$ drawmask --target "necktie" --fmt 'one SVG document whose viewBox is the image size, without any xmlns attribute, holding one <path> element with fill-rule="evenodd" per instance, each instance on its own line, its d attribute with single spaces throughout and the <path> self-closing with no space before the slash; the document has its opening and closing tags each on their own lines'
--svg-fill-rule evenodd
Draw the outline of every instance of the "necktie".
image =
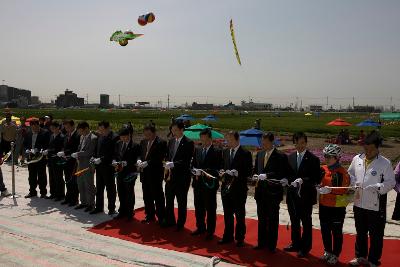
<svg viewBox="0 0 400 267">
<path fill-rule="evenodd" d="M 234 156 L 235 150 L 233 149 L 231 149 L 230 154 L 230 163 L 231 165 L 234 159 L 235 154 Z"/>
<path fill-rule="evenodd" d="M 121 158 L 123 156 L 126 149 L 126 143 L 124 142 L 122 146 L 121 153 Z"/>
<path fill-rule="evenodd" d="M 297 159 L 297 168 L 298 170 L 301 164 L 302 159 L 302 155 L 299 153 L 298 152 Z"/>
<path fill-rule="evenodd" d="M 202 155 L 202 162 L 204 163 L 206 157 L 207 151 L 207 149 L 205 148 L 203 148 Z"/>
<path fill-rule="evenodd" d="M 265 168 L 268 162 L 270 155 L 266 150 L 264 160 L 264 168 Z"/>
<path fill-rule="evenodd" d="M 173 158 L 174 158 L 177 152 L 179 145 L 179 140 L 177 139 L 176 138 L 175 143 L 173 154 Z"/>
<path fill-rule="evenodd" d="M 145 158 L 147 158 L 148 154 L 152 144 L 152 141 L 148 141 L 148 144 L 147 145 Z"/>
</svg>

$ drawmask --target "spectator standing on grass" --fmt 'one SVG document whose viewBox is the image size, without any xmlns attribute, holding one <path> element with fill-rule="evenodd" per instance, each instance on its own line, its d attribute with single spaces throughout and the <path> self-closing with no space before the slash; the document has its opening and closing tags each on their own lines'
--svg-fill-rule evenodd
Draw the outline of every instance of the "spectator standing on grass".
<svg viewBox="0 0 400 267">
<path fill-rule="evenodd" d="M 395 189 L 397 193 L 396 201 L 395 204 L 395 208 L 392 216 L 392 220 L 400 220 L 400 162 L 399 162 L 396 167 L 394 173 L 395 173 L 396 185 Z"/>
</svg>

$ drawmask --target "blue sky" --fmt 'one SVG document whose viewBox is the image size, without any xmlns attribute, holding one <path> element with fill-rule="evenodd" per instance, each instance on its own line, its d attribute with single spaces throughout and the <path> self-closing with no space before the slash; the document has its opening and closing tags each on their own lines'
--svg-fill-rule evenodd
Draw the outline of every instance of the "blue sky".
<svg viewBox="0 0 400 267">
<path fill-rule="evenodd" d="M 242 99 L 279 104 L 295 103 L 297 97 L 306 104 L 325 104 L 327 95 L 331 104 L 349 105 L 354 95 L 357 104 L 371 104 L 388 105 L 392 96 L 393 104 L 400 105 L 400 1 L 344 0 L 329 1 L 325 0 L 278 0 L 274 1 L 260 0 L 213 0 L 157 0 L 128 1 L 78 0 L 62 1 L 40 0 L 0 0 L 0 79 L 12 86 L 29 89 L 44 100 L 48 101 L 67 88 L 74 90 L 81 96 L 89 95 L 89 102 L 99 102 L 98 93 L 110 93 L 112 101 L 116 102 L 120 93 L 122 103 L 146 100 L 153 102 L 161 101 L 165 104 L 168 93 L 172 103 L 197 102 L 224 103 L 230 100 L 238 104 Z M 132 41 L 125 48 L 109 41 L 109 37 L 114 31 L 129 29 L 145 36 Z M 237 64 L 230 39 L 229 21 L 232 17 L 236 28 L 237 42 L 243 66 Z M 155 12 L 156 21 L 144 27 L 137 25 L 137 17 L 148 11 Z"/>
</svg>

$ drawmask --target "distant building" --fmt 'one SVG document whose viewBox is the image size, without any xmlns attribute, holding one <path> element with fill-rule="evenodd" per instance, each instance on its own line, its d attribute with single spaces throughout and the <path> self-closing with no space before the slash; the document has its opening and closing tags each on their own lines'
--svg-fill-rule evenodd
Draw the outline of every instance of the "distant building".
<svg viewBox="0 0 400 267">
<path fill-rule="evenodd" d="M 37 105 L 41 104 L 41 101 L 40 101 L 38 96 L 31 96 L 31 105 Z"/>
<path fill-rule="evenodd" d="M 310 111 L 315 112 L 321 112 L 323 109 L 322 105 L 310 105 L 309 108 Z"/>
<path fill-rule="evenodd" d="M 236 108 L 236 105 L 234 104 L 230 101 L 229 103 L 224 105 L 223 108 L 227 109 L 232 110 Z"/>
<path fill-rule="evenodd" d="M 99 107 L 102 108 L 108 108 L 110 106 L 109 97 L 111 97 L 107 94 L 100 94 L 100 103 Z"/>
<path fill-rule="evenodd" d="M 55 102 L 56 106 L 60 108 L 75 107 L 79 107 L 84 106 L 84 98 L 81 98 L 76 95 L 78 94 L 76 94 L 71 91 L 67 89 L 66 89 L 64 94 L 60 94 L 57 98 Z"/>
<path fill-rule="evenodd" d="M 202 104 L 195 102 L 193 102 L 191 106 L 191 109 L 196 110 L 210 110 L 214 109 L 214 105 L 212 104 Z"/>
<path fill-rule="evenodd" d="M 359 113 L 366 112 L 371 113 L 376 112 L 380 112 L 380 110 L 377 110 L 374 106 L 370 106 L 366 105 L 368 106 L 354 106 L 353 109 L 354 112 L 361 112 Z"/>
<path fill-rule="evenodd" d="M 12 103 L 17 106 L 20 107 L 24 107 L 30 104 L 31 104 L 31 91 L 29 90 L 21 89 L 4 85 L 0 85 L 0 102 L 7 103 Z"/>
<path fill-rule="evenodd" d="M 247 101 L 243 101 L 241 102 L 241 106 L 243 109 L 250 110 L 271 110 L 273 109 L 273 105 L 269 103 L 257 103 L 252 101 L 246 102 Z"/>
</svg>

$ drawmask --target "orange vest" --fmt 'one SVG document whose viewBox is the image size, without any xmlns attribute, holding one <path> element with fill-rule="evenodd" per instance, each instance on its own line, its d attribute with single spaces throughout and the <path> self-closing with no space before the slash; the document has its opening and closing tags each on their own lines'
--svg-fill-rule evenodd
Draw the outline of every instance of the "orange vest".
<svg viewBox="0 0 400 267">
<path fill-rule="evenodd" d="M 329 169 L 327 165 L 322 166 L 323 171 L 324 169 L 325 174 L 321 182 L 321 187 L 327 186 L 332 187 L 348 187 L 350 184 L 350 177 L 346 169 L 341 166 L 332 170 Z M 332 189 L 331 193 L 327 194 L 320 194 L 319 201 L 320 205 L 331 207 L 346 207 L 351 200 L 351 194 L 348 194 L 348 189 Z"/>
</svg>

